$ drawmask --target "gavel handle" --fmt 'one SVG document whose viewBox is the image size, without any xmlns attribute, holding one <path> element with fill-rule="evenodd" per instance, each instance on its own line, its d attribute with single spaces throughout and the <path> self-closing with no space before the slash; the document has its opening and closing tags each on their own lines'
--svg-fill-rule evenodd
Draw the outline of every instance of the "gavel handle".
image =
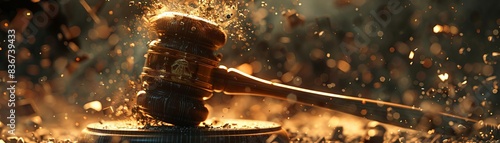
<svg viewBox="0 0 500 143">
<path fill-rule="evenodd" d="M 405 128 L 420 130 L 426 132 L 433 129 L 437 133 L 445 135 L 464 136 L 468 136 L 477 131 L 473 129 L 473 125 L 477 123 L 478 121 L 450 114 L 430 111 L 426 111 L 422 109 L 404 105 L 376 100 L 329 93 L 312 90 L 276 83 L 248 75 L 238 70 L 232 68 L 228 69 L 221 67 L 212 71 L 212 79 L 214 91 L 218 92 L 222 92 L 229 95 L 250 95 L 270 97 L 286 100 L 291 100 L 308 105 L 321 107 L 350 114 L 385 123 Z M 498 139 L 498 128 L 489 125 L 485 130 L 494 129 Z M 392 119 L 387 117 L 391 113 Z"/>
</svg>

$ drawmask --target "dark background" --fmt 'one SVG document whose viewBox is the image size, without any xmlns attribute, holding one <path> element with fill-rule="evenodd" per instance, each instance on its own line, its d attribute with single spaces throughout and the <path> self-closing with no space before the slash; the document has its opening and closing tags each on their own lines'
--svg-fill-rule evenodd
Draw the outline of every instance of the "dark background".
<svg viewBox="0 0 500 143">
<path fill-rule="evenodd" d="M 226 45 L 218 51 L 224 55 L 221 64 L 248 70 L 255 76 L 278 81 L 291 85 L 335 93 L 376 99 L 420 107 L 431 105 L 442 111 L 476 119 L 482 119 L 488 123 L 500 124 L 499 111 L 498 77 L 500 73 L 499 58 L 500 2 L 495 0 L 477 2 L 473 1 L 436 0 L 410 1 L 405 0 L 396 5 L 391 1 L 340 0 L 277 1 L 243 1 L 233 4 L 239 8 L 235 16 L 231 17 L 232 23 L 226 28 L 230 39 Z M 16 29 L 16 72 L 18 105 L 35 110 L 19 109 L 18 129 L 39 132 L 40 127 L 53 131 L 67 125 L 74 132 L 53 134 L 71 136 L 77 136 L 79 130 L 88 122 L 129 118 L 131 105 L 139 83 L 138 76 L 142 70 L 148 39 L 146 26 L 140 21 L 154 3 L 150 1 L 60 0 L 32 0 L 2 0 L 0 6 L 0 79 L 2 86 L 0 102 L 0 128 L 5 136 L 5 116 L 8 110 L 6 84 L 7 79 L 6 40 L 6 29 Z M 334 127 L 342 123 L 343 115 L 331 111 L 260 97 L 236 97 L 217 94 L 207 102 L 211 107 L 211 117 L 269 120 L 282 123 L 293 130 L 322 134 L 312 130 Z M 108 110 L 83 110 L 84 103 L 99 100 L 103 108 L 111 107 L 115 109 L 113 113 L 100 113 Z M 168 1 L 164 5 L 177 5 L 180 1 Z M 446 80 L 441 80 L 438 75 L 450 75 Z M 400 9 L 396 12 L 390 12 L 393 5 Z M 436 25 L 443 26 L 441 30 L 434 32 Z M 308 118 L 318 123 L 305 122 Z M 329 124 L 319 128 L 316 124 Z M 409 58 L 411 52 L 414 56 Z"/>
</svg>

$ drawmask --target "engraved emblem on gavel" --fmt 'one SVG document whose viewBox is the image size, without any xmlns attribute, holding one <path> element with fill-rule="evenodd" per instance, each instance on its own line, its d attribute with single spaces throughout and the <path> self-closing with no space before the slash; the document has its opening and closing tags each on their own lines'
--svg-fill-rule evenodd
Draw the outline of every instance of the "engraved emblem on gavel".
<svg viewBox="0 0 500 143">
<path fill-rule="evenodd" d="M 178 78 L 180 79 L 184 77 L 189 78 L 191 77 L 191 72 L 188 66 L 189 62 L 184 59 L 179 59 L 174 62 L 175 63 L 171 66 L 171 70 L 174 77 L 172 78 Z"/>
<path fill-rule="evenodd" d="M 158 120 L 180 126 L 195 126 L 207 118 L 208 112 L 204 101 L 212 96 L 212 92 L 221 92 L 231 95 L 251 95 L 272 97 L 287 100 L 288 95 L 295 95 L 296 102 L 335 110 L 393 125 L 425 131 L 435 128 L 437 133 L 459 135 L 467 135 L 476 130 L 472 128 L 478 121 L 455 115 L 424 109 L 388 102 L 305 89 L 273 82 L 252 76 L 232 68 L 227 68 L 218 64 L 219 58 L 214 55 L 214 51 L 223 46 L 226 41 L 226 34 L 218 25 L 210 21 L 194 16 L 172 12 L 167 12 L 152 18 L 151 25 L 157 37 L 150 43 L 141 77 L 144 86 L 142 91 L 138 93 L 137 102 L 141 111 Z M 396 112 L 400 113 L 398 119 L 387 120 L 387 115 Z M 494 130 L 498 132 L 498 128 L 481 124 L 485 130 Z M 429 120 L 439 120 L 439 122 L 429 122 Z M 158 76 L 162 77 L 158 81 Z"/>
</svg>

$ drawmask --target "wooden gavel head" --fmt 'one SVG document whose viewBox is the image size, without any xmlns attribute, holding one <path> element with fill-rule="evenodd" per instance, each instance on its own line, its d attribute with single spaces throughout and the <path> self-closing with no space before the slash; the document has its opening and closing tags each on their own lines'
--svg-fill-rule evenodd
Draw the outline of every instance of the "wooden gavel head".
<svg viewBox="0 0 500 143">
<path fill-rule="evenodd" d="M 226 42 L 226 35 L 222 29 L 216 24 L 205 19 L 185 14 L 172 12 L 166 12 L 154 17 L 151 21 L 151 29 L 155 38 L 149 45 L 149 49 L 146 55 L 146 59 L 141 76 L 143 84 L 143 90 L 138 93 L 137 102 L 141 111 L 146 114 L 158 120 L 180 126 L 192 126 L 197 125 L 207 118 L 208 112 L 203 99 L 212 96 L 211 72 L 218 64 L 219 59 L 214 55 L 214 51 L 223 46 Z"/>
</svg>

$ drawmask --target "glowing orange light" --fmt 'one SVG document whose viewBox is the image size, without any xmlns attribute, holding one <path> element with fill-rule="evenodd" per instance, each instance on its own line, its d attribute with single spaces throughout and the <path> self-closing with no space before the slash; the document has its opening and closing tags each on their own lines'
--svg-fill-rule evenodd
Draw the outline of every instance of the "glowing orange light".
<svg viewBox="0 0 500 143">
<path fill-rule="evenodd" d="M 433 29 L 434 34 L 435 33 L 438 33 L 443 31 L 443 26 L 439 25 L 435 25 Z"/>
<path fill-rule="evenodd" d="M 237 67 L 237 69 L 244 72 L 245 73 L 246 73 L 250 75 L 252 74 L 252 66 L 249 64 L 245 63 Z"/>
<path fill-rule="evenodd" d="M 409 59 L 413 59 L 414 57 L 414 53 L 415 52 L 411 51 L 410 50 Z"/>
<path fill-rule="evenodd" d="M 450 76 L 446 73 L 442 74 L 440 74 L 437 76 L 441 79 L 439 80 L 446 81 L 449 77 Z"/>
</svg>

